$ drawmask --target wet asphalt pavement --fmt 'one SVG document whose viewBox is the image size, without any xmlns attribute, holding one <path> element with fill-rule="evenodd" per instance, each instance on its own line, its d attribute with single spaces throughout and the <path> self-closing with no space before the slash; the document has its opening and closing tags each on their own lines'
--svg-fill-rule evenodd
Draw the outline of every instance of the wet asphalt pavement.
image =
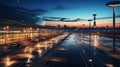
<svg viewBox="0 0 120 67">
<path fill-rule="evenodd" d="M 35 52 L 33 52 L 34 58 L 31 59 L 31 63 L 27 63 L 26 64 L 27 60 L 26 58 L 20 59 L 18 58 L 19 63 L 13 66 L 14 67 L 120 67 L 120 59 L 113 58 L 111 55 L 104 51 L 98 48 L 100 45 L 101 47 L 103 43 L 104 45 L 104 43 L 109 45 L 110 46 L 112 42 L 111 40 L 113 39 L 105 37 L 104 37 L 93 35 L 91 37 L 91 41 L 92 39 L 91 43 L 89 40 L 89 36 L 85 34 L 83 38 L 83 34 L 74 33 L 72 34 L 65 39 L 61 44 L 59 44 L 46 52 L 42 57 L 38 56 L 39 55 Z M 117 44 L 119 47 L 119 40 Z"/>
<path fill-rule="evenodd" d="M 120 60 L 118 59 L 116 59 L 112 57 L 108 54 L 102 50 L 97 48 L 98 47 L 91 46 L 94 45 L 94 43 L 91 43 L 82 38 L 83 36 L 78 35 L 80 34 L 71 34 L 64 42 L 52 50 L 48 56 L 46 56 L 43 58 L 41 59 L 43 60 L 36 58 L 37 59 L 33 61 L 34 63 L 30 66 L 35 67 L 40 67 L 38 66 L 45 67 L 120 67 Z M 96 43 L 98 41 L 94 42 Z M 98 43 L 99 45 L 99 42 Z"/>
</svg>

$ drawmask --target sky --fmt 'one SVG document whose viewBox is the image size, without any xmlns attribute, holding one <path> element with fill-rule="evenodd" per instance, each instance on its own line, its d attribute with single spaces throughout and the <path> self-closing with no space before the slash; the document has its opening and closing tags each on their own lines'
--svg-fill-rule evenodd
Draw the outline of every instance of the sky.
<svg viewBox="0 0 120 67">
<path fill-rule="evenodd" d="M 88 20 L 89 19 L 93 19 L 93 14 L 97 14 L 96 18 L 105 18 L 103 19 L 95 21 L 97 22 L 97 26 L 99 27 L 109 25 L 107 26 L 112 26 L 112 13 L 112 8 L 105 6 L 106 2 L 112 1 L 114 0 L 0 0 L 0 3 L 9 6 L 24 10 L 28 10 L 32 12 L 31 13 L 35 14 L 36 16 L 41 18 L 45 16 L 50 17 L 57 17 L 73 19 L 80 18 L 80 19 L 84 19 Z M 69 26 L 81 26 L 82 24 L 86 24 L 84 25 L 88 26 L 88 21 L 71 22 L 67 22 L 55 21 L 46 21 L 45 25 L 50 25 L 55 26 L 59 24 L 61 25 L 65 25 L 65 24 Z M 116 16 L 119 16 L 117 19 L 116 17 L 116 26 L 120 26 L 120 12 L 120 7 L 117 7 L 116 12 Z M 111 17 L 111 18 L 107 19 L 104 19 L 107 17 Z M 91 21 L 92 25 L 93 24 L 92 22 L 94 21 Z"/>
</svg>

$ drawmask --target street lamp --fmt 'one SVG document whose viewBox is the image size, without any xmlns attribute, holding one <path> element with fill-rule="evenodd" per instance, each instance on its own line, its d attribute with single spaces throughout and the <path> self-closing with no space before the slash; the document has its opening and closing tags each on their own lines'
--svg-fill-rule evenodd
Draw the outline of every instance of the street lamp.
<svg viewBox="0 0 120 67">
<path fill-rule="evenodd" d="M 116 49 L 115 48 L 116 45 L 115 40 L 115 34 L 116 36 L 115 31 L 115 8 L 118 6 L 120 6 L 120 1 L 110 1 L 112 2 L 108 2 L 107 1 L 106 6 L 114 8 L 113 9 L 113 53 L 116 53 Z"/>
</svg>

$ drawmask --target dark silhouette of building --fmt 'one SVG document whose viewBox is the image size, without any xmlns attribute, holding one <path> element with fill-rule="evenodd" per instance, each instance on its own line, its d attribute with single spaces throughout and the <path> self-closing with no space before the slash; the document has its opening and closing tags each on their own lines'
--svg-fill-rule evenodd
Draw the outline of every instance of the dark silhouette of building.
<svg viewBox="0 0 120 67">
<path fill-rule="evenodd" d="M 65 24 L 63 28 L 64 29 L 68 29 L 67 25 Z"/>
<path fill-rule="evenodd" d="M 61 29 L 61 27 L 59 23 L 56 27 L 57 29 Z"/>
</svg>

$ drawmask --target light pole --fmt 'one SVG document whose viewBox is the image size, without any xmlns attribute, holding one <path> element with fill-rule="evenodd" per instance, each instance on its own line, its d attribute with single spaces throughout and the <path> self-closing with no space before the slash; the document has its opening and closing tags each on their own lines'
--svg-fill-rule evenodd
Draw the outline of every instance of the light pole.
<svg viewBox="0 0 120 67">
<path fill-rule="evenodd" d="M 89 24 L 89 40 L 91 43 L 91 21 L 93 20 L 88 20 Z"/>
<path fill-rule="evenodd" d="M 110 1 L 112 2 L 108 2 L 107 1 L 106 6 L 114 8 L 113 9 L 113 51 L 114 55 L 116 52 L 115 45 L 116 47 L 115 38 L 115 34 L 116 36 L 115 31 L 115 12 L 116 14 L 115 9 L 117 6 L 120 6 L 120 1 Z"/>
<path fill-rule="evenodd" d="M 96 28 L 96 16 L 98 15 L 94 14 L 93 13 L 94 19 L 94 23 L 93 27 Z"/>
<path fill-rule="evenodd" d="M 90 50 L 89 53 L 91 55 L 92 54 L 90 46 L 91 44 L 91 21 L 93 20 L 90 19 L 88 20 L 89 24 L 89 46 L 88 46 Z M 89 62 L 92 62 L 92 58 L 90 56 L 89 60 Z"/>
</svg>

